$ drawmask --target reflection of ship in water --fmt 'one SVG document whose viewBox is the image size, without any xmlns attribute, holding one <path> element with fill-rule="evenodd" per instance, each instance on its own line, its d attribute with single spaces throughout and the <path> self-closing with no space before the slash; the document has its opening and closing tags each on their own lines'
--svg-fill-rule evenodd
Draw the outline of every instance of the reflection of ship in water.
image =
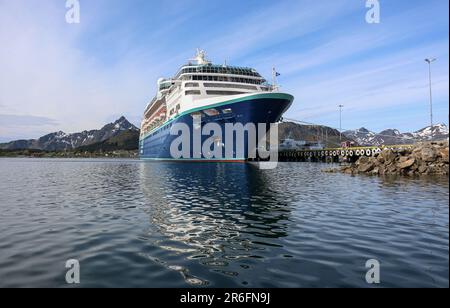
<svg viewBox="0 0 450 308">
<path fill-rule="evenodd" d="M 170 269 L 179 271 L 190 285 L 208 284 L 208 282 L 196 277 L 202 277 L 202 271 L 208 271 L 208 277 L 213 273 L 221 276 L 216 281 L 221 281 L 222 285 L 236 286 L 235 278 L 239 275 L 240 285 L 246 285 L 244 272 L 270 255 L 271 251 L 280 246 L 272 240 L 287 236 L 287 224 L 292 208 L 283 200 L 279 199 L 269 185 L 275 181 L 272 175 L 246 164 L 204 164 L 194 168 L 188 164 L 168 164 L 141 164 L 141 188 L 148 200 L 146 208 L 150 218 L 149 240 L 168 253 L 164 257 L 149 256 L 153 261 L 158 262 Z M 173 262 L 174 256 L 178 256 L 177 262 Z M 233 282 L 225 280 L 231 276 Z M 159 179 L 156 183 L 155 178 Z"/>
</svg>

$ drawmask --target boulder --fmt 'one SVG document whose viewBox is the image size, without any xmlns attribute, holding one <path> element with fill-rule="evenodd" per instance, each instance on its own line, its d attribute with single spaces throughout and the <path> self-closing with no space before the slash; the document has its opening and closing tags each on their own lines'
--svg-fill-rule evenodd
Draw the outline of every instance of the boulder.
<svg viewBox="0 0 450 308">
<path fill-rule="evenodd" d="M 418 172 L 421 173 L 426 173 L 428 169 L 428 167 L 424 164 L 420 165 L 418 168 Z"/>
<path fill-rule="evenodd" d="M 375 167 L 371 172 L 370 170 L 370 174 L 373 175 L 379 175 L 380 171 L 381 170 L 377 167 Z"/>
<path fill-rule="evenodd" d="M 376 157 L 369 157 L 369 159 L 368 163 L 370 163 L 376 166 L 379 166 L 380 164 L 380 163 Z"/>
<path fill-rule="evenodd" d="M 356 163 L 357 166 L 361 165 L 365 165 L 365 164 L 369 163 L 370 158 L 366 156 L 361 156 L 363 157 L 360 157 Z"/>
<path fill-rule="evenodd" d="M 406 169 L 412 167 L 415 163 L 416 162 L 415 158 L 412 158 L 408 159 L 407 157 L 403 157 L 401 158 L 406 158 L 406 160 L 399 160 L 401 161 L 397 164 L 397 168 L 402 169 Z"/>
<path fill-rule="evenodd" d="M 375 165 L 373 163 L 369 162 L 363 164 L 360 164 L 358 167 L 358 172 L 365 173 L 370 171 L 374 169 Z"/>
<path fill-rule="evenodd" d="M 422 160 L 426 162 L 432 162 L 436 160 L 437 155 L 436 150 L 432 147 L 425 147 L 421 149 L 420 155 Z"/>
<path fill-rule="evenodd" d="M 443 148 L 439 149 L 438 153 L 439 155 L 442 159 L 444 161 L 448 163 L 449 161 L 449 148 L 447 147 L 448 148 Z"/>
<path fill-rule="evenodd" d="M 397 174 L 397 169 L 395 165 L 390 165 L 387 169 L 387 173 L 392 174 Z"/>
<path fill-rule="evenodd" d="M 352 168 L 348 168 L 343 171 L 345 174 L 353 174 L 354 172 Z"/>
<path fill-rule="evenodd" d="M 416 173 L 412 170 L 411 169 L 408 173 L 407 171 L 407 175 L 410 176 L 414 176 L 415 174 Z"/>
<path fill-rule="evenodd" d="M 405 156 L 400 156 L 398 161 L 400 162 L 398 163 L 402 163 L 410 159 L 409 157 Z"/>
<path fill-rule="evenodd" d="M 383 152 L 383 156 L 385 161 L 389 162 L 390 161 L 394 161 L 397 156 L 396 154 L 393 150 L 389 149 L 384 151 Z"/>
</svg>

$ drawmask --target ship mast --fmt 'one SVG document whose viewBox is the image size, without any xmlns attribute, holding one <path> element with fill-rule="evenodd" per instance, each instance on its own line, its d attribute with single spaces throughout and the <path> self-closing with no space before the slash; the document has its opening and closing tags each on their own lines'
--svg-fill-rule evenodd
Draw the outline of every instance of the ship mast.
<svg viewBox="0 0 450 308">
<path fill-rule="evenodd" d="M 211 62 L 207 60 L 206 56 L 206 52 L 205 51 L 198 48 L 197 49 L 196 55 L 194 59 L 190 59 L 193 61 L 196 61 L 198 65 L 206 65 L 211 63 Z"/>
<path fill-rule="evenodd" d="M 273 92 L 277 92 L 279 91 L 279 87 L 277 83 L 277 76 L 279 76 L 278 72 L 277 72 L 275 67 L 273 67 L 272 70 L 272 90 Z"/>
</svg>

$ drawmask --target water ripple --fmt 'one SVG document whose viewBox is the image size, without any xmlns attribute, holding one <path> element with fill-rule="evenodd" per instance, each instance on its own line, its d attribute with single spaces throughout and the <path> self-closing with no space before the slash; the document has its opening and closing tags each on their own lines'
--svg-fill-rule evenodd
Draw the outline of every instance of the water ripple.
<svg viewBox="0 0 450 308">
<path fill-rule="evenodd" d="M 373 257 L 382 263 L 382 287 L 448 287 L 449 191 L 448 178 L 404 179 L 326 174 L 319 172 L 325 166 L 318 164 L 284 163 L 274 170 L 261 171 L 250 165 L 238 164 L 193 164 L 147 163 L 129 160 L 92 160 L 0 159 L 0 287 L 36 286 L 43 287 L 65 287 L 65 261 L 74 258 L 80 260 L 82 287 L 365 287 L 365 262 Z"/>
</svg>

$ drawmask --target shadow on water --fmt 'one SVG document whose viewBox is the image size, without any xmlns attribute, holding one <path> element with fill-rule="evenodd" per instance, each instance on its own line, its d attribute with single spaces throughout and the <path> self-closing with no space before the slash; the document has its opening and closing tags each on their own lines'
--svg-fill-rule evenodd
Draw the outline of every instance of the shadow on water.
<svg viewBox="0 0 450 308">
<path fill-rule="evenodd" d="M 267 258 L 270 250 L 280 246 L 273 240 L 287 236 L 289 219 L 291 211 L 290 207 L 282 198 L 271 191 L 270 185 L 274 180 L 270 175 L 248 164 L 200 164 L 196 165 L 175 163 L 177 164 L 142 164 L 140 172 L 140 184 L 147 201 L 146 211 L 149 216 L 151 228 L 148 233 L 149 237 L 155 239 L 155 233 L 158 234 L 156 241 L 159 247 L 183 255 L 185 266 L 175 265 L 163 260 L 153 260 L 162 263 L 170 269 L 179 271 L 190 285 L 200 285 L 211 284 L 206 280 L 190 275 L 188 267 L 198 269 L 197 263 L 207 270 L 228 277 L 237 277 L 241 271 L 249 269 L 254 260 Z M 215 282 L 222 281 L 221 285 L 229 283 L 223 279 L 215 278 Z"/>
</svg>

